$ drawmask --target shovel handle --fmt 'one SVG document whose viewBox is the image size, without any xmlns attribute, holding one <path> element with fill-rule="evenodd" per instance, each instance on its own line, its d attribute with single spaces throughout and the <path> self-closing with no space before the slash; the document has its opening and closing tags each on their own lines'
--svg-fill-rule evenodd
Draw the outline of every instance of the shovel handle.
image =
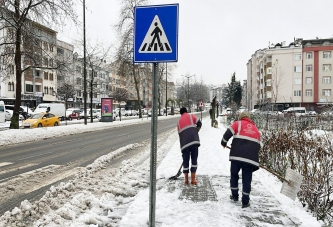
<svg viewBox="0 0 333 227">
<path fill-rule="evenodd" d="M 286 182 L 287 182 L 289 186 L 290 185 L 293 183 L 289 180 L 288 180 L 274 172 L 264 166 L 260 164 L 259 163 L 260 168 L 262 168 L 274 175 Z M 226 147 L 226 148 L 231 149 L 231 147 L 227 146 Z"/>
<path fill-rule="evenodd" d="M 291 181 L 288 180 L 274 172 L 264 166 L 260 164 L 259 163 L 260 168 L 262 168 L 274 175 L 286 182 L 290 185 L 291 185 Z"/>
</svg>

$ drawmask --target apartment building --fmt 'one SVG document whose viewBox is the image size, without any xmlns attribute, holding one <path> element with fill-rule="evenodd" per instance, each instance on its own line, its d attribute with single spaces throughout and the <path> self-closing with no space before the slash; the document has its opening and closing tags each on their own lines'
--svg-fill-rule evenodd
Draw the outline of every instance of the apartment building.
<svg viewBox="0 0 333 227">
<path fill-rule="evenodd" d="M 333 59 L 332 55 L 333 49 L 333 39 L 315 39 L 311 40 L 302 40 L 302 44 L 303 48 L 302 50 L 303 64 L 303 76 L 302 80 L 303 84 L 302 93 L 303 91 L 302 100 L 302 106 L 309 110 L 314 110 L 321 111 L 321 109 L 327 105 L 332 105 L 333 102 L 332 97 L 332 88 L 333 90 L 332 81 L 333 72 L 332 69 Z"/>
<path fill-rule="evenodd" d="M 303 60 L 302 39 L 297 39 L 288 45 L 284 42 L 271 45 L 267 48 L 256 51 L 251 57 L 247 64 L 247 87 L 248 95 L 246 103 L 250 109 L 259 107 L 274 110 L 282 110 L 290 107 L 291 106 L 304 106 L 303 99 Z"/>
<path fill-rule="evenodd" d="M 55 101 L 53 93 L 56 89 L 57 80 L 56 76 L 56 72 L 54 68 L 56 49 L 56 31 L 35 22 L 29 20 L 28 25 L 29 32 L 23 32 L 21 51 L 22 55 L 22 61 L 21 63 L 23 72 L 21 77 L 21 105 L 27 105 L 34 107 L 41 102 L 48 102 Z M 16 97 L 16 75 L 14 57 L 14 46 L 11 44 L 2 45 L 1 51 L 2 55 L 2 68 L 0 72 L 0 96 L 7 104 L 14 104 Z M 1 21 L 3 28 L 0 34 L 0 39 L 2 43 L 11 43 L 14 39 L 16 30 L 10 26 L 6 26 L 6 21 Z"/>
</svg>

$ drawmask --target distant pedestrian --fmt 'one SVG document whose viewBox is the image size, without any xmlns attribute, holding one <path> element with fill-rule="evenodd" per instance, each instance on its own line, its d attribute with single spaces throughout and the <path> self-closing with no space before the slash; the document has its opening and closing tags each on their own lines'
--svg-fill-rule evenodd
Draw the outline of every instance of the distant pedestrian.
<svg viewBox="0 0 333 227">
<path fill-rule="evenodd" d="M 242 209 L 250 206 L 249 202 L 250 198 L 252 176 L 252 172 L 253 172 L 259 169 L 259 161 L 260 139 L 260 135 L 259 131 L 253 122 L 251 121 L 249 113 L 247 111 L 243 111 L 239 116 L 239 120 L 234 122 L 226 131 L 223 136 L 221 143 L 224 149 L 225 148 L 229 139 L 233 137 L 231 149 L 230 150 L 229 161 L 231 161 L 231 166 L 230 171 L 231 177 L 230 182 L 231 194 L 230 199 L 234 201 L 238 201 L 239 194 L 238 193 L 239 187 L 238 189 L 239 172 L 242 168 L 242 182 L 243 186 L 242 191 Z"/>
<path fill-rule="evenodd" d="M 182 155 L 183 161 L 183 171 L 185 179 L 185 184 L 188 184 L 189 182 L 188 178 L 189 170 L 191 171 L 191 184 L 197 184 L 196 176 L 197 164 L 198 152 L 198 148 L 200 145 L 199 135 L 198 133 L 201 128 L 202 124 L 199 118 L 192 114 L 187 113 L 187 109 L 183 106 L 180 110 L 181 116 L 177 124 L 177 128 L 179 136 Z M 191 158 L 191 168 L 188 166 Z"/>
</svg>

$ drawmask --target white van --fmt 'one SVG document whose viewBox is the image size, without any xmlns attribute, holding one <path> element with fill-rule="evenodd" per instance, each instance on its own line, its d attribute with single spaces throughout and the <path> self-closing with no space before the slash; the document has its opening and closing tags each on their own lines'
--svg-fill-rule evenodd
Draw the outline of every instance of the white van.
<svg viewBox="0 0 333 227">
<path fill-rule="evenodd" d="M 47 112 L 47 111 L 49 107 L 49 112 L 59 117 L 60 120 L 65 120 L 66 116 L 66 112 L 65 105 L 62 103 L 40 103 L 36 108 L 34 112 L 36 113 L 43 112 Z"/>
<path fill-rule="evenodd" d="M 306 116 L 307 112 L 306 114 L 306 108 L 304 107 L 291 107 L 285 110 L 283 110 L 284 116 L 295 116 L 297 117 L 302 116 Z"/>
<path fill-rule="evenodd" d="M 0 122 L 5 122 L 6 121 L 5 114 L 5 105 L 3 101 L 0 101 Z"/>
</svg>

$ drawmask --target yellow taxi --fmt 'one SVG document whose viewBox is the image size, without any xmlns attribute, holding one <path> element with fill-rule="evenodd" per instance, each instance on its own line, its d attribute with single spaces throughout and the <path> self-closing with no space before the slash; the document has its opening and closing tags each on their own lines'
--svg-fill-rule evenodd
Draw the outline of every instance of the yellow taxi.
<svg viewBox="0 0 333 227">
<path fill-rule="evenodd" d="M 60 122 L 59 117 L 49 112 L 45 113 L 37 113 L 35 114 L 31 117 L 30 118 L 23 121 L 23 127 L 26 128 L 46 127 L 51 126 L 56 126 L 60 125 Z"/>
</svg>

